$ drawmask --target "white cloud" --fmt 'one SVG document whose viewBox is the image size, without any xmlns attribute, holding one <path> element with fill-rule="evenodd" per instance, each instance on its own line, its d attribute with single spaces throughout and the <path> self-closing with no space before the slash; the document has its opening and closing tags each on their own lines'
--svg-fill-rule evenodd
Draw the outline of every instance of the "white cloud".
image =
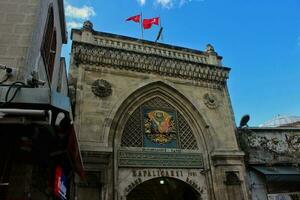
<svg viewBox="0 0 300 200">
<path fill-rule="evenodd" d="M 169 8 L 173 7 L 173 4 L 174 0 L 156 0 L 156 3 L 160 5 L 165 8 Z"/>
<path fill-rule="evenodd" d="M 195 2 L 202 2 L 205 0 L 155 0 L 155 3 L 162 6 L 163 8 L 167 8 L 169 9 L 175 6 L 177 7 L 181 7 L 186 4 L 188 3 Z"/>
<path fill-rule="evenodd" d="M 81 28 L 83 24 L 75 21 L 70 21 L 65 24 L 67 24 L 67 28 L 69 29 L 76 28 Z"/>
<path fill-rule="evenodd" d="M 137 1 L 141 6 L 145 5 L 146 1 L 147 0 L 137 0 Z"/>
<path fill-rule="evenodd" d="M 179 7 L 180 7 L 188 3 L 195 2 L 204 2 L 204 0 L 180 0 L 179 3 Z"/>
<path fill-rule="evenodd" d="M 65 9 L 65 13 L 67 17 L 72 18 L 81 19 L 85 20 L 90 18 L 91 17 L 96 15 L 96 14 L 93 7 L 84 5 L 83 7 L 76 7 L 71 5 L 67 3 L 66 4 Z"/>
</svg>

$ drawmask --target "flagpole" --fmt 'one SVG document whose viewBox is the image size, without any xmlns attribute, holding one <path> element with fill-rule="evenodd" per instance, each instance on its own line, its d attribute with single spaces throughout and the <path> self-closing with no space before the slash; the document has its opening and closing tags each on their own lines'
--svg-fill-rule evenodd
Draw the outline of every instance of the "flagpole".
<svg viewBox="0 0 300 200">
<path fill-rule="evenodd" d="M 142 21 L 143 23 L 142 11 L 141 13 L 141 22 L 140 20 L 141 28 L 142 38 L 143 40 L 143 26 Z"/>
<path fill-rule="evenodd" d="M 161 37 L 163 28 L 162 27 L 161 22 L 161 18 L 159 14 L 159 24 L 160 28 L 156 39 L 155 42 L 158 42 Z"/>
<path fill-rule="evenodd" d="M 159 24 L 160 22 L 160 30 L 162 30 L 162 19 L 160 15 L 159 14 L 160 19 Z M 161 31 L 161 40 L 163 43 L 163 36 Z"/>
</svg>

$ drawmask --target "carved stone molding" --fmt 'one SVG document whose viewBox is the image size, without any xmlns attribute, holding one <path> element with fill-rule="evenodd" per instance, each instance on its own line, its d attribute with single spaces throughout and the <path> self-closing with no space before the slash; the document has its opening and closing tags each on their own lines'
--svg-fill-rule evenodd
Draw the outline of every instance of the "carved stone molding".
<svg viewBox="0 0 300 200">
<path fill-rule="evenodd" d="M 118 159 L 119 167 L 155 167 L 178 168 L 188 168 L 201 169 L 204 167 L 203 162 L 202 153 L 194 153 L 172 152 L 164 152 L 151 150 L 149 151 L 136 151 L 121 149 L 118 153 Z"/>
<path fill-rule="evenodd" d="M 111 85 L 108 81 L 102 79 L 98 79 L 94 81 L 92 85 L 92 91 L 94 94 L 95 95 L 99 97 L 105 97 L 110 96 L 112 92 Z"/>
<path fill-rule="evenodd" d="M 194 50 L 189 50 L 192 52 L 181 51 L 175 50 L 173 46 L 163 45 L 158 45 L 156 42 L 155 45 L 149 45 L 144 42 L 139 43 L 139 44 L 126 41 L 113 39 L 109 37 L 109 38 L 95 36 L 94 43 L 95 45 L 103 47 L 119 49 L 129 51 L 133 51 L 135 52 L 144 54 L 144 53 L 168 58 L 177 59 L 188 61 L 204 63 L 205 64 L 209 64 L 208 61 L 207 52 L 205 52 Z M 106 34 L 104 33 L 100 33 L 104 35 Z M 163 47 L 162 46 L 168 46 L 166 47 L 161 48 Z"/>
<path fill-rule="evenodd" d="M 199 62 L 186 61 L 179 58 L 168 58 L 151 54 L 139 53 L 133 51 L 117 49 L 82 43 L 74 42 L 72 51 L 74 55 L 75 63 L 80 64 L 87 64 L 96 66 L 93 68 L 102 67 L 106 67 L 145 73 L 157 74 L 164 76 L 172 77 L 190 80 L 198 82 L 204 81 L 208 84 L 210 84 L 212 88 L 219 89 L 223 87 L 229 75 L 229 69 L 227 68 L 206 64 Z"/>
<path fill-rule="evenodd" d="M 243 166 L 243 160 L 245 155 L 244 152 L 240 151 L 227 151 L 221 150 L 223 151 L 218 150 L 220 151 L 215 151 L 211 153 L 211 157 L 213 161 L 213 165 L 216 167 L 217 166 Z"/>
<path fill-rule="evenodd" d="M 209 108 L 212 109 L 216 109 L 219 105 L 219 103 L 215 95 L 208 93 L 206 93 L 203 97 L 205 105 Z"/>
</svg>

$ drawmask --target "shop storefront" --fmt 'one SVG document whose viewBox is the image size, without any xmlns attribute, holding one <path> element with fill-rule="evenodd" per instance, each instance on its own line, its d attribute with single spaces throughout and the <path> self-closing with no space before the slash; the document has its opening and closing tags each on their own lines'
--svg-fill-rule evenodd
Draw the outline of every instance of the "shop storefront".
<svg viewBox="0 0 300 200">
<path fill-rule="evenodd" d="M 59 199 L 70 199 L 71 184 L 74 178 L 76 172 L 79 176 L 83 176 L 83 168 L 79 149 L 75 131 L 69 109 L 54 103 L 56 105 L 44 104 L 23 103 L 24 98 L 18 97 L 15 103 L 9 103 L 0 109 L 1 116 L 0 121 L 0 191 L 2 199 L 14 200 L 47 199 L 51 197 Z M 52 101 L 55 102 L 54 96 Z"/>
</svg>

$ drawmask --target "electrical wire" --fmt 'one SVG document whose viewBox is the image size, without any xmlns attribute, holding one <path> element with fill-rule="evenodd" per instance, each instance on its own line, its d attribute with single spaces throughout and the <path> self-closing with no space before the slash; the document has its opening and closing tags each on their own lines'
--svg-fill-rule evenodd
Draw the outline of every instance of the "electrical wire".
<svg viewBox="0 0 300 200">
<path fill-rule="evenodd" d="M 3 103 L 0 103 L 0 107 L 2 107 L 7 103 L 9 103 L 13 101 L 17 94 L 20 89 L 24 87 L 29 87 L 23 82 L 17 81 L 11 84 L 6 92 L 5 97 L 5 99 Z M 15 88 L 16 86 L 16 88 L 12 96 L 9 99 L 9 95 L 13 87 L 14 88 Z"/>
<path fill-rule="evenodd" d="M 26 84 L 22 82 L 18 81 L 17 81 L 13 83 L 9 88 L 6 93 L 5 98 L 5 103 L 10 103 L 15 97 L 17 93 L 22 87 L 26 87 Z M 14 92 L 12 97 L 8 100 L 8 97 L 11 89 L 16 85 L 19 84 L 16 89 L 15 92 Z"/>
<path fill-rule="evenodd" d="M 0 81 L 0 84 L 2 84 L 8 80 L 9 78 L 9 76 L 7 74 L 6 77 L 4 80 Z"/>
</svg>

